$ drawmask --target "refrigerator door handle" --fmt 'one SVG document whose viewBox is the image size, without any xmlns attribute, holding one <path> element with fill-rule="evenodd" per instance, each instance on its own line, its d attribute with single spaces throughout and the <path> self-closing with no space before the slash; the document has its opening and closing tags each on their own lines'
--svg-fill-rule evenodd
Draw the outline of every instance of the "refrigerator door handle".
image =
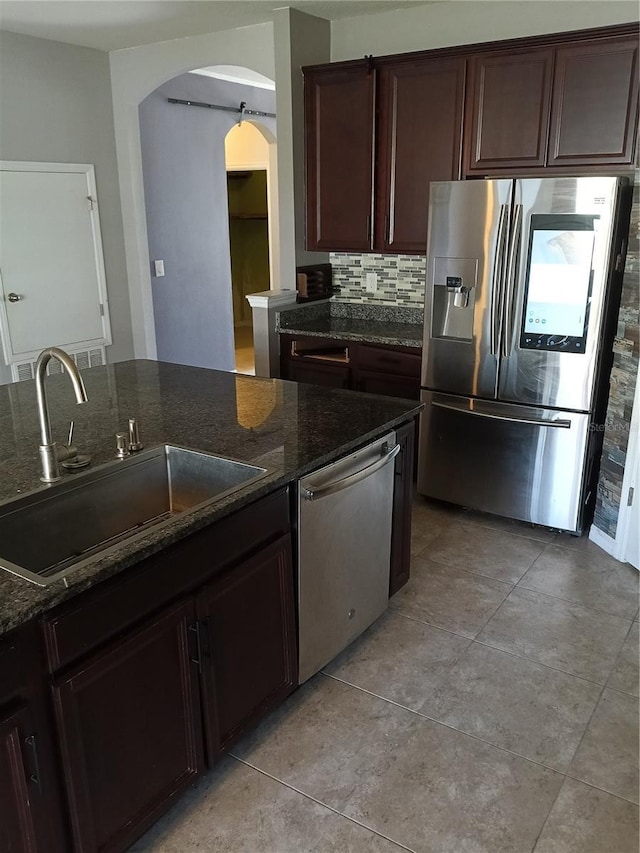
<svg viewBox="0 0 640 853">
<path fill-rule="evenodd" d="M 509 356 L 513 341 L 513 323 L 514 295 L 516 287 L 517 267 L 522 225 L 523 204 L 515 204 L 514 209 L 514 218 L 508 257 L 504 303 L 504 321 L 502 344 L 502 355 L 505 357 Z"/>
<path fill-rule="evenodd" d="M 519 417 L 470 409 L 465 407 L 439 402 L 433 400 L 432 406 L 439 408 L 486 418 L 515 423 L 519 423 L 544 427 L 549 427 L 570 429 L 572 424 L 570 420 L 560 418 L 546 419 Z"/>
<path fill-rule="evenodd" d="M 504 263 L 508 218 L 508 204 L 501 204 L 499 216 L 496 243 L 493 262 L 492 300 L 491 307 L 490 354 L 498 356 L 500 330 L 503 321 L 502 317 L 504 276 Z"/>
</svg>

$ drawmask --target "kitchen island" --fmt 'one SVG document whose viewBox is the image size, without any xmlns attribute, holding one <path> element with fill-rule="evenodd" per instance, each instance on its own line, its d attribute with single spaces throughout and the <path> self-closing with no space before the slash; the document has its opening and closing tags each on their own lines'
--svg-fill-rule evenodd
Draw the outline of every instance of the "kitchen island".
<svg viewBox="0 0 640 853">
<path fill-rule="evenodd" d="M 97 465 L 115 459 L 115 433 L 125 429 L 129 417 L 137 417 L 145 448 L 168 443 L 260 465 L 267 474 L 236 491 L 110 549 L 61 580 L 43 588 L 3 571 L 0 575 L 0 717 L 0 822 L 11 849 L 58 851 L 124 851 L 206 767 L 212 765 L 244 731 L 283 701 L 297 685 L 297 661 L 292 499 L 295 480 L 395 429 L 406 463 L 395 477 L 393 536 L 407 542 L 410 509 L 413 421 L 420 407 L 417 403 L 149 361 L 136 361 L 84 371 L 89 403 L 77 407 L 67 376 L 46 378 L 53 435 L 63 439 L 71 416 L 76 423 L 74 444 Z M 0 388 L 0 498 L 5 502 L 28 491 L 52 488 L 39 484 L 38 432 L 34 382 Z"/>
</svg>

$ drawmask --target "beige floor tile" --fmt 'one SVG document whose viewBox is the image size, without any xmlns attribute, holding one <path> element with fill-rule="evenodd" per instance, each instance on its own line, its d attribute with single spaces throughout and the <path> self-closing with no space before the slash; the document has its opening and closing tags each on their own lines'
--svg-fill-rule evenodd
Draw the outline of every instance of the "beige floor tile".
<svg viewBox="0 0 640 853">
<path fill-rule="evenodd" d="M 420 719 L 413 713 L 327 676 L 318 675 L 291 697 L 284 706 L 233 747 L 232 754 L 261 770 L 332 807 L 340 810 L 355 788 L 372 772 L 381 751 L 386 752 L 400 740 L 405 730 Z"/>
<path fill-rule="evenodd" d="M 558 532 L 553 539 L 553 544 L 562 547 L 592 555 L 604 554 L 603 549 L 590 540 L 588 532 L 583 533 L 582 535 L 578 536 L 565 532 Z"/>
<path fill-rule="evenodd" d="M 635 805 L 567 777 L 533 853 L 638 853 L 639 843 L 638 810 Z"/>
<path fill-rule="evenodd" d="M 337 678 L 412 709 L 417 709 L 432 691 L 442 673 L 450 668 L 468 645 L 470 640 L 414 620 L 389 610 L 357 641 L 325 668 L 325 672 Z"/>
<path fill-rule="evenodd" d="M 394 748 L 378 752 L 379 759 L 375 767 L 356 786 L 344 809 L 345 814 L 420 853 L 509 853 L 530 851 L 559 790 L 563 776 L 429 720 L 424 719 L 405 732 L 401 743 Z"/>
<path fill-rule="evenodd" d="M 516 536 L 476 524 L 457 522 L 448 527 L 430 546 L 428 555 L 430 560 L 509 583 L 517 582 L 543 550 L 544 544 L 520 536 Z"/>
<path fill-rule="evenodd" d="M 638 723 L 638 698 L 606 688 L 603 694 L 568 772 L 573 777 L 638 804 L 639 773 L 638 768 L 639 742 Z"/>
<path fill-rule="evenodd" d="M 556 531 L 543 527 L 512 519 L 471 510 L 467 512 L 464 518 L 466 522 L 477 524 L 493 529 L 546 543 L 550 542 L 556 537 Z"/>
<path fill-rule="evenodd" d="M 248 853 L 400 853 L 400 847 L 234 759 L 227 758 L 198 784 L 131 849 L 132 853 Z"/>
<path fill-rule="evenodd" d="M 637 696 L 640 696 L 639 681 L 640 638 L 638 622 L 634 622 L 632 626 L 607 684 L 608 687 Z"/>
<path fill-rule="evenodd" d="M 557 770 L 564 771 L 569 765 L 600 696 L 601 686 L 474 642 L 470 645 L 457 662 L 442 675 L 421 707 L 420 712 L 455 728 L 476 736 Z"/>
<path fill-rule="evenodd" d="M 628 564 L 621 563 L 597 548 L 598 553 L 549 545 L 522 578 L 518 586 L 572 601 L 632 620 L 638 605 L 638 572 Z"/>
<path fill-rule="evenodd" d="M 479 641 L 583 678 L 602 684 L 608 679 L 630 627 L 630 621 L 532 591 L 515 588 L 477 637 Z"/>
<path fill-rule="evenodd" d="M 493 579 L 476 575 L 447 566 L 419 558 L 413 558 L 410 581 L 390 600 L 390 607 L 394 610 L 419 620 L 473 639 L 513 588 L 509 585 Z"/>
</svg>

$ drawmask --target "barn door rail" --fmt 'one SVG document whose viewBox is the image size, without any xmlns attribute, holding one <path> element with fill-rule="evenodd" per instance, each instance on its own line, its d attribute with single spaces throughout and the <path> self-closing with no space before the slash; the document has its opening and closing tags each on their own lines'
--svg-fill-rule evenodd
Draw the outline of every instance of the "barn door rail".
<svg viewBox="0 0 640 853">
<path fill-rule="evenodd" d="M 168 97 L 168 102 L 174 104 L 219 110 L 239 114 L 239 123 L 241 124 L 245 116 L 255 116 L 276 118 L 276 114 L 274 113 L 248 109 L 246 104 L 243 100 L 238 107 L 210 104 L 210 103 L 179 99 Z"/>
</svg>

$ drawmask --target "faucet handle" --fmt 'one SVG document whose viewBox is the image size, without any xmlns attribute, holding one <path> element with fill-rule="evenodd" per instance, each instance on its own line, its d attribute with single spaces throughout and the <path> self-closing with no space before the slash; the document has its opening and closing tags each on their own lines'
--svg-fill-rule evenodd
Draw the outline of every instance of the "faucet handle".
<svg viewBox="0 0 640 853">
<path fill-rule="evenodd" d="M 124 458 L 129 455 L 129 452 L 127 438 L 127 434 L 122 432 L 115 433 L 116 443 L 116 456 L 119 458 Z"/>
<path fill-rule="evenodd" d="M 139 431 L 136 418 L 129 418 L 128 423 L 128 450 L 131 452 L 136 452 L 142 449 L 143 445 L 140 441 Z"/>
<path fill-rule="evenodd" d="M 67 445 L 69 448 L 72 446 L 72 442 L 74 430 L 75 423 L 73 419 L 70 422 L 68 437 Z"/>
</svg>

